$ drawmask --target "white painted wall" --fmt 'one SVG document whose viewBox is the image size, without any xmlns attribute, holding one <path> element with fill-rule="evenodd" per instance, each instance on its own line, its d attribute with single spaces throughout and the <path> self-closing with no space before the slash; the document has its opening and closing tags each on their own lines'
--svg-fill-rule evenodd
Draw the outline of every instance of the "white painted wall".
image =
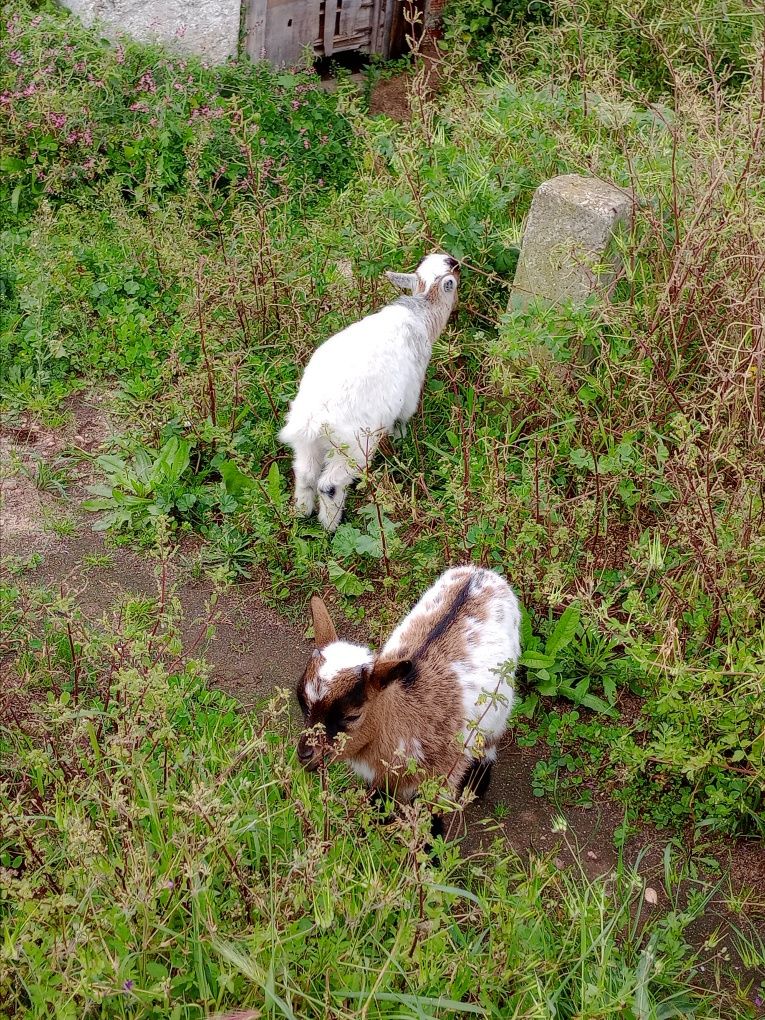
<svg viewBox="0 0 765 1020">
<path fill-rule="evenodd" d="M 213 63 L 220 63 L 237 54 L 240 16 L 240 0 L 61 0 L 62 4 L 81 18 L 87 26 L 98 22 L 109 37 L 124 34 L 140 41 L 161 43 L 177 51 L 197 55 Z"/>
</svg>

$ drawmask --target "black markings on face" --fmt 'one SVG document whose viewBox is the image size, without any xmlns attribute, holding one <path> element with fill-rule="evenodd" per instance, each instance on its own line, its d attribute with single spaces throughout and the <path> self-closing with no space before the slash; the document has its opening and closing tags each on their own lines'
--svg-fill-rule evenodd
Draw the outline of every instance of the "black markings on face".
<svg viewBox="0 0 765 1020">
<path fill-rule="evenodd" d="M 360 672 L 360 677 L 350 692 L 339 698 L 329 701 L 323 699 L 312 706 L 308 720 L 311 726 L 323 724 L 325 728 L 327 738 L 331 743 L 339 733 L 343 733 L 359 714 L 366 699 L 366 675 Z"/>
<path fill-rule="evenodd" d="M 303 690 L 302 683 L 298 688 L 296 694 L 299 706 L 304 717 L 307 718 L 309 713 L 306 699 Z"/>
</svg>

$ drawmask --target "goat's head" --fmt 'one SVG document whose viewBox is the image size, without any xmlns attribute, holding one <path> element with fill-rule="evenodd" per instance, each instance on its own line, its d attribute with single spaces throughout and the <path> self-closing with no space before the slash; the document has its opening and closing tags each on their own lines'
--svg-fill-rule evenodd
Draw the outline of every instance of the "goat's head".
<svg viewBox="0 0 765 1020">
<path fill-rule="evenodd" d="M 423 258 L 414 273 L 405 273 L 387 272 L 386 274 L 391 283 L 402 291 L 408 291 L 415 295 L 426 295 L 432 300 L 445 303 L 451 312 L 456 304 L 460 275 L 459 262 L 450 255 L 442 253 L 433 253 Z"/>
<path fill-rule="evenodd" d="M 338 640 L 335 628 L 321 599 L 315 596 L 311 601 L 315 648 L 296 689 L 297 698 L 304 718 L 305 731 L 301 735 L 297 747 L 298 760 L 309 771 L 315 771 L 327 749 L 337 759 L 351 758 L 363 748 L 373 736 L 370 726 L 371 712 L 379 694 L 393 682 L 406 680 L 412 674 L 413 666 L 409 660 L 380 661 L 369 648 Z M 323 726 L 323 737 L 316 738 L 314 727 Z"/>
</svg>

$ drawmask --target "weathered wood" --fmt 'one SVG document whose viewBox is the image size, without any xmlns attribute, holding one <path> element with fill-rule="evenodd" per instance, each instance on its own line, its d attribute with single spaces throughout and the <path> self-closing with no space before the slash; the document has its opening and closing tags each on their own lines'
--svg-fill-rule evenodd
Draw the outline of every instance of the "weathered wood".
<svg viewBox="0 0 765 1020">
<path fill-rule="evenodd" d="M 277 65 L 291 65 L 299 62 L 307 45 L 319 56 L 331 56 L 339 52 L 358 51 L 389 56 L 391 51 L 391 32 L 397 8 L 403 6 L 404 0 L 242 0 L 246 5 L 246 51 L 253 60 L 266 59 Z"/>
</svg>

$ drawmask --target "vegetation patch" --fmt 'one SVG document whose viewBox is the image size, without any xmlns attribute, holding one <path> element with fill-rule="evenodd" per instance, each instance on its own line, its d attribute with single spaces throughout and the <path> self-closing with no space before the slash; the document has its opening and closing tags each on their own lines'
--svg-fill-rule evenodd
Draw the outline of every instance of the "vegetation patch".
<svg viewBox="0 0 765 1020">
<path fill-rule="evenodd" d="M 368 114 L 365 97 L 344 85 L 327 94 L 313 72 L 234 63 L 215 69 L 132 44 L 112 48 L 47 1 L 4 7 L 0 55 L 0 385 L 4 421 L 60 423 L 64 398 L 95 382 L 109 389 L 120 434 L 96 454 L 85 508 L 109 539 L 157 556 L 194 533 L 197 566 L 225 585 L 256 574 L 267 602 L 296 618 L 317 591 L 378 640 L 446 566 L 471 560 L 502 572 L 526 606 L 516 739 L 545 748 L 533 790 L 588 803 L 595 781 L 624 803 L 628 827 L 646 819 L 681 830 L 761 839 L 765 832 L 765 393 L 763 148 L 765 100 L 761 17 L 736 4 L 683 3 L 670 15 L 649 5 L 530 4 L 488 42 L 498 7 L 454 0 L 436 98 L 415 60 L 406 125 Z M 608 1016 L 720 1015 L 722 1004 L 698 998 L 683 932 L 703 906 L 695 900 L 643 925 L 640 889 L 625 871 L 592 886 L 541 862 L 522 864 L 500 847 L 478 862 L 442 846 L 439 865 L 426 859 L 420 809 L 393 828 L 380 827 L 361 794 L 324 775 L 320 793 L 293 767 L 284 699 L 249 717 L 204 685 L 205 666 L 182 659 L 170 603 L 130 603 L 113 626 L 83 621 L 72 600 L 41 593 L 25 603 L 15 576 L 4 593 L 7 667 L 23 686 L 3 702 L 1 991 L 14 1014 L 189 1016 L 240 1006 L 291 1016 Z M 435 247 L 461 259 L 460 309 L 435 346 L 420 408 L 405 439 L 388 444 L 350 498 L 346 519 L 333 536 L 292 513 L 289 456 L 276 437 L 304 364 L 323 339 L 393 297 L 382 270 L 408 270 Z M 507 305 L 526 213 L 537 185 L 568 171 L 600 176 L 634 196 L 634 219 L 618 240 L 620 264 L 614 285 L 584 309 Z M 35 471 L 40 491 L 64 492 L 65 464 Z"/>
<path fill-rule="evenodd" d="M 439 864 L 424 852 L 430 821 L 424 801 L 394 825 L 384 825 L 357 787 L 346 788 L 339 772 L 321 775 L 321 787 L 295 763 L 286 700 L 281 694 L 256 713 L 244 714 L 233 701 L 206 686 L 204 664 L 183 659 L 172 625 L 172 600 L 159 568 L 159 599 L 122 604 L 116 629 L 86 620 L 73 604 L 42 590 L 23 599 L 13 587 L 5 590 L 4 640 L 20 651 L 19 687 L 0 735 L 0 920 L 4 933 L 0 964 L 0 1001 L 8 1017 L 204 1017 L 225 1009 L 253 1009 L 265 1016 L 335 1018 L 541 1015 L 721 1016 L 722 1002 L 693 989 L 698 972 L 684 934 L 708 901 L 702 893 L 668 914 L 646 913 L 644 881 L 626 869 L 593 884 L 543 858 L 524 865 L 499 839 L 488 855 L 463 862 L 456 844 L 439 844 Z"/>
</svg>

